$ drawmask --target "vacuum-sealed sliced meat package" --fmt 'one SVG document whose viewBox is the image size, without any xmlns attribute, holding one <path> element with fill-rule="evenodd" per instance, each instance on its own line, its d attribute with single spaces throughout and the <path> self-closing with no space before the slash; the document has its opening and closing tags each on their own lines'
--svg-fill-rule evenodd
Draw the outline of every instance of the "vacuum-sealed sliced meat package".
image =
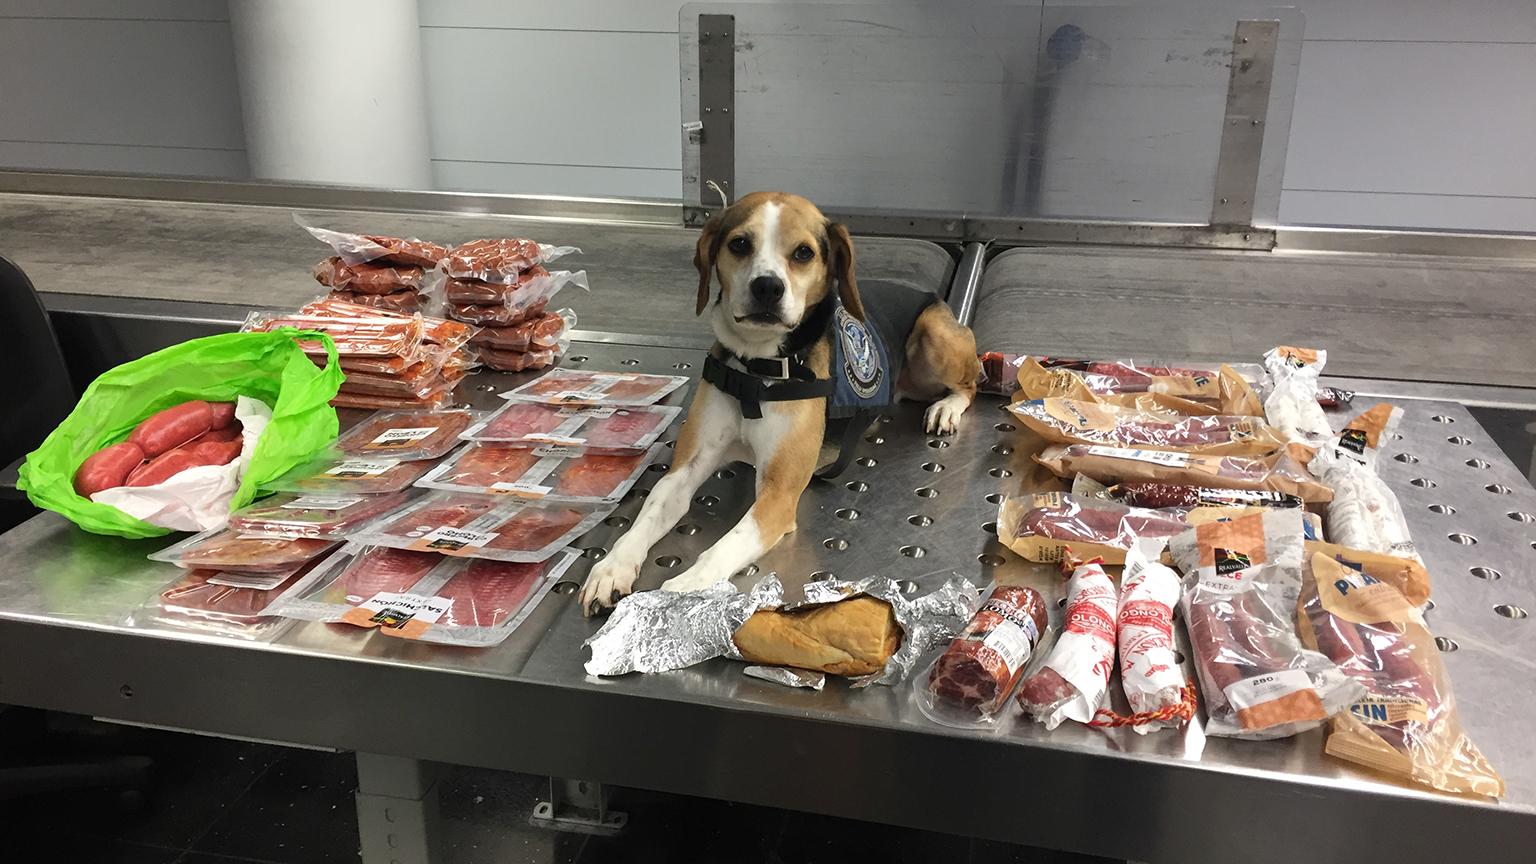
<svg viewBox="0 0 1536 864">
<path fill-rule="evenodd" d="M 1070 548 L 1074 554 L 1092 554 L 1111 564 L 1123 564 L 1126 552 L 1137 538 L 1166 539 L 1182 532 L 1188 527 L 1188 512 L 1180 509 L 1160 510 L 1132 507 L 1114 501 L 1089 498 L 1057 492 L 1008 497 L 999 507 L 999 538 L 1014 551 L 1029 560 L 1050 563 L 1062 561 Z"/>
<path fill-rule="evenodd" d="M 336 447 L 344 453 L 361 457 L 384 456 L 404 460 L 436 459 L 444 455 L 458 443 L 461 434 L 478 420 L 478 414 L 468 410 L 450 410 L 436 412 L 414 411 L 393 411 L 376 413 L 347 431 L 337 442 Z"/>
<path fill-rule="evenodd" d="M 446 461 L 423 478 L 419 485 L 452 491 L 503 495 L 572 503 L 610 503 L 619 500 L 657 454 L 653 451 L 613 453 L 589 453 L 576 448 L 547 446 L 529 449 L 474 444 Z"/>
<path fill-rule="evenodd" d="M 1323 554 L 1308 554 L 1298 626 L 1303 644 L 1326 655 L 1346 674 L 1363 685 L 1366 693 L 1333 719 L 1325 750 L 1332 756 L 1449 792 L 1502 796 L 1504 782 L 1461 727 L 1448 676 L 1433 637 L 1417 607 L 1390 582 L 1373 578 L 1368 571 Z"/>
<path fill-rule="evenodd" d="M 321 556 L 287 573 L 260 576 L 209 569 L 184 570 L 152 599 L 130 616 L 130 623 L 190 629 L 245 640 L 272 640 L 293 622 L 267 611 L 270 606 L 329 559 Z"/>
<path fill-rule="evenodd" d="M 350 624 L 366 628 L 377 628 L 386 636 L 470 647 L 490 647 L 507 639 L 578 556 L 576 550 L 564 549 L 544 561 L 523 563 L 446 557 L 433 553 L 351 546 L 336 564 L 293 587 L 273 604 L 270 611 L 289 617 Z"/>
<path fill-rule="evenodd" d="M 503 398 L 518 398 L 555 404 L 651 405 L 688 382 L 686 377 L 635 373 L 619 373 L 559 368 L 552 371 L 507 393 L 502 394 Z"/>
<path fill-rule="evenodd" d="M 338 545 L 336 540 L 317 538 L 290 538 L 246 536 L 234 529 L 222 528 L 200 533 L 148 556 L 152 560 L 168 562 L 187 569 L 215 569 L 243 573 L 273 573 L 288 572 L 298 568 Z"/>
<path fill-rule="evenodd" d="M 348 264 L 337 256 L 322 260 L 314 267 L 313 274 L 317 282 L 330 288 L 370 295 L 384 295 L 420 289 L 426 272 L 420 266 L 400 266 L 384 264 Z"/>
<path fill-rule="evenodd" d="M 1047 633 L 1048 621 L 1045 601 L 1036 589 L 1020 586 L 996 586 L 959 635 L 954 638 L 916 685 L 917 703 L 928 717 L 947 724 L 963 725 L 990 722 L 1004 706 L 1039 643 Z"/>
<path fill-rule="evenodd" d="M 674 406 L 559 406 L 535 402 L 510 401 L 490 417 L 465 431 L 462 437 L 468 440 L 511 446 L 532 447 L 547 445 L 576 446 L 595 451 L 646 449 L 653 445 L 682 410 Z"/>
<path fill-rule="evenodd" d="M 391 457 L 361 457 L 342 454 L 325 457 L 300 466 L 264 486 L 267 490 L 306 493 L 363 494 L 393 493 L 408 488 L 430 470 L 435 463 L 430 460 L 407 461 Z"/>
<path fill-rule="evenodd" d="M 1302 645 L 1296 629 L 1297 605 L 1301 589 L 1304 550 L 1301 511 L 1289 508 L 1200 525 L 1171 539 L 1168 549 L 1185 578 L 1182 606 L 1207 713 L 1206 735 L 1257 739 L 1287 737 L 1315 727 L 1360 698 L 1366 688 L 1343 673 L 1331 659 Z"/>
<path fill-rule="evenodd" d="M 401 506 L 417 495 L 416 491 L 408 489 L 397 492 L 375 495 L 353 494 L 311 494 L 283 492 L 254 503 L 234 512 L 229 521 L 230 528 L 244 534 L 283 537 L 342 538 L 368 521 Z"/>
<path fill-rule="evenodd" d="M 512 562 L 542 561 L 597 525 L 612 508 L 526 502 L 501 496 L 438 492 L 384 517 L 351 539 L 368 545 L 436 552 L 448 556 L 481 558 Z"/>
<path fill-rule="evenodd" d="M 1251 416 L 1221 415 L 1186 416 L 1173 412 L 1124 407 L 1120 405 L 1063 398 L 1045 398 L 1012 403 L 1008 408 L 1026 426 L 1052 443 L 1105 445 L 1116 447 L 1187 451 L 1193 453 L 1254 455 L 1271 452 L 1287 443 L 1259 418 Z"/>
</svg>

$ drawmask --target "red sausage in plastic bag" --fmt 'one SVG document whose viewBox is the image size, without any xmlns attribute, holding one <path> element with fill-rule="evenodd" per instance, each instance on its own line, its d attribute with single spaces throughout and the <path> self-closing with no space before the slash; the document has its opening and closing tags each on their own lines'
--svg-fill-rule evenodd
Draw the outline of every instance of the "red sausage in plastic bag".
<svg viewBox="0 0 1536 864">
<path fill-rule="evenodd" d="M 99 491 L 124 485 L 128 477 L 145 460 L 145 454 L 139 446 L 131 442 L 125 441 L 102 449 L 86 459 L 77 470 L 74 480 L 76 493 L 87 498 Z"/>
<path fill-rule="evenodd" d="M 127 439 L 141 448 L 147 458 L 152 459 L 191 441 L 214 427 L 215 412 L 209 403 L 201 400 L 193 400 L 161 411 L 147 418 L 138 425 Z"/>
</svg>

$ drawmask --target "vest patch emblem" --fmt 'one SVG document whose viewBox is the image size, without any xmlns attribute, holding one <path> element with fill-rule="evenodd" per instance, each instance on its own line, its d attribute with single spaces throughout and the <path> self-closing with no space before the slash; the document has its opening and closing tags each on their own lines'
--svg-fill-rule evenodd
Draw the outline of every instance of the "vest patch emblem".
<svg viewBox="0 0 1536 864">
<path fill-rule="evenodd" d="M 884 373 L 876 347 L 865 325 L 839 305 L 836 311 L 834 326 L 842 347 L 842 372 L 852 390 L 862 398 L 871 398 L 879 388 Z"/>
</svg>

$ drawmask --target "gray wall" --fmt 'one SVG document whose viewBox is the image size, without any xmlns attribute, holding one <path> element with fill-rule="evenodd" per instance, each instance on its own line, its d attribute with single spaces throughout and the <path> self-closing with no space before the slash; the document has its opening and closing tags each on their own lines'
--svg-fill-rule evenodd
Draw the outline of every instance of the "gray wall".
<svg viewBox="0 0 1536 864">
<path fill-rule="evenodd" d="M 1536 0 L 1315 0 L 1299 4 L 1308 18 L 1279 215 L 1283 223 L 1372 225 L 1536 232 L 1536 120 L 1530 93 L 1536 78 Z M 676 0 L 420 0 L 435 177 L 442 188 L 557 194 L 677 197 L 681 191 Z M 247 175 L 227 16 L 220 0 L 0 0 L 0 165 L 232 177 Z"/>
</svg>

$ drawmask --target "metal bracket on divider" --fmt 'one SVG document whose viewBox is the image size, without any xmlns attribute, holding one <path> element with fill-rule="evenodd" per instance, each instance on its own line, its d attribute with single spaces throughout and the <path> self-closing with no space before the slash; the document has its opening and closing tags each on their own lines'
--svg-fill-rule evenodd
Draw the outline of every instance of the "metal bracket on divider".
<svg viewBox="0 0 1536 864">
<path fill-rule="evenodd" d="M 599 782 L 549 777 L 549 800 L 537 802 L 529 821 L 535 826 L 570 832 L 603 835 L 612 835 L 621 832 L 627 825 L 628 813 L 607 809 L 607 789 Z"/>
<path fill-rule="evenodd" d="M 727 199 L 735 199 L 735 45 L 736 27 L 734 15 L 702 14 L 698 16 L 699 82 L 699 127 L 698 131 L 700 207 L 686 202 L 684 220 L 688 226 L 699 226 L 718 207 L 709 184 L 715 183 Z"/>
<path fill-rule="evenodd" d="M 1238 22 L 1235 30 L 1220 150 L 1216 171 L 1210 224 L 1214 226 L 1252 226 L 1256 192 L 1280 26 L 1277 20 L 1244 20 Z"/>
</svg>

